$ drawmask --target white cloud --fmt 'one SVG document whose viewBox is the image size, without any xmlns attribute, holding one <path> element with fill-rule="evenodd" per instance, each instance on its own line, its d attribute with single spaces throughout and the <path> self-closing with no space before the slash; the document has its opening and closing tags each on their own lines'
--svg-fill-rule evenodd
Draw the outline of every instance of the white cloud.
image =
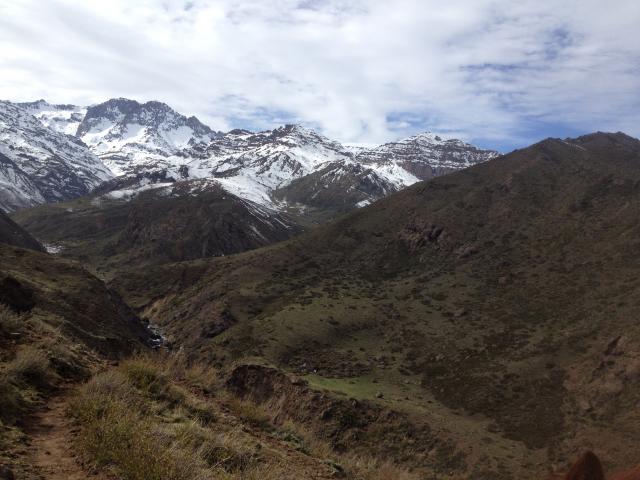
<svg viewBox="0 0 640 480">
<path fill-rule="evenodd" d="M 282 121 L 296 121 L 315 126 L 331 137 L 353 142 L 376 142 L 427 129 L 503 145 L 526 143 L 550 131 L 567 132 L 620 129 L 639 137 L 640 121 L 640 3 L 634 0 L 617 0 L 613 6 L 594 0 L 565 0 L 561 2 L 490 0 L 397 0 L 393 2 L 378 0 L 191 0 L 0 0 L 0 97 L 17 100 L 44 98 L 57 102 L 86 104 L 117 96 L 165 101 L 184 113 L 194 114 L 220 130 L 237 126 L 270 127 Z"/>
</svg>

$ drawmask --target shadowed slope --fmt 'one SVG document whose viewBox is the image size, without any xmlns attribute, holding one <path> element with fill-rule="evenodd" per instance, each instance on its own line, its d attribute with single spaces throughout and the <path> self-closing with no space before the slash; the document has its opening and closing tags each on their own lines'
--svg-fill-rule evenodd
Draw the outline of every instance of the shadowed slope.
<svg viewBox="0 0 640 480">
<path fill-rule="evenodd" d="M 0 212 L 0 243 L 26 248 L 39 251 L 44 251 L 42 245 L 18 225 L 14 222 L 1 211 Z"/>
<path fill-rule="evenodd" d="M 103 196 L 87 197 L 70 202 L 43 206 L 14 213 L 14 218 L 26 229 L 42 240 L 57 246 L 62 256 L 77 259 L 101 270 L 111 271 L 123 266 L 157 264 L 207 257 L 223 256 L 256 248 L 287 239 L 301 231 L 300 227 L 286 217 L 241 199 L 227 192 L 214 183 L 194 181 L 180 182 L 137 194 L 132 198 L 126 198 L 127 186 L 123 185 L 120 190 Z"/>
</svg>

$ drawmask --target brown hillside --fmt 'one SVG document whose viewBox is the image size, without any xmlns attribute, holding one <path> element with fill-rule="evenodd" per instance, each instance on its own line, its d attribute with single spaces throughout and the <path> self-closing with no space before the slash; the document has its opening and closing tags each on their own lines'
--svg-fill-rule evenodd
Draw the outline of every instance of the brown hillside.
<svg viewBox="0 0 640 480">
<path fill-rule="evenodd" d="M 633 407 L 640 399 L 640 332 L 636 320 L 640 311 L 639 249 L 640 242 L 640 141 L 621 134 L 597 134 L 566 140 L 551 139 L 469 169 L 417 185 L 301 237 L 272 247 L 232 257 L 178 264 L 121 276 L 114 283 L 129 301 L 162 326 L 173 339 L 194 355 L 204 355 L 217 362 L 258 356 L 304 376 L 313 385 L 409 412 L 458 442 L 466 457 L 451 473 L 478 478 L 516 478 L 518 474 L 546 473 L 552 463 L 568 462 L 584 447 L 597 449 L 613 468 L 638 463 L 636 446 L 640 438 L 640 418 Z"/>
</svg>

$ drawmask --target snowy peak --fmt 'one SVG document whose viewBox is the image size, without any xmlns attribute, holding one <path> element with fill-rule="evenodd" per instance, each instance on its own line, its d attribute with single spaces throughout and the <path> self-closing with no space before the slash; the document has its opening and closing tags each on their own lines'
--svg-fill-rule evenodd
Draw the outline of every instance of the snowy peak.
<svg viewBox="0 0 640 480">
<path fill-rule="evenodd" d="M 288 124 L 270 131 L 264 132 L 267 139 L 279 144 L 291 147 L 297 147 L 313 145 L 322 145 L 323 148 L 336 151 L 344 152 L 344 148 L 341 144 L 315 132 L 315 131 L 297 124 Z"/>
<path fill-rule="evenodd" d="M 109 100 L 101 104 L 95 105 L 88 108 L 77 132 L 78 137 L 82 138 L 86 134 L 104 130 L 99 126 L 110 125 L 109 133 L 114 137 L 121 136 L 128 125 L 137 125 L 146 129 L 149 134 L 159 134 L 164 136 L 172 146 L 185 148 L 192 138 L 203 137 L 214 138 L 218 135 L 207 126 L 202 123 L 195 117 L 187 117 L 178 113 L 162 102 L 152 101 L 141 104 L 136 101 L 123 98 Z M 171 137 L 171 133 L 180 129 L 189 129 L 191 136 L 184 135 Z"/>
<path fill-rule="evenodd" d="M 448 139 L 429 132 L 425 132 L 395 142 L 387 143 L 371 149 L 356 152 L 356 160 L 367 164 L 388 165 L 393 164 L 401 167 L 421 180 L 427 179 L 489 160 L 499 155 L 496 151 L 481 149 L 457 139 Z"/>
<path fill-rule="evenodd" d="M 165 159 L 170 156 L 178 154 L 184 149 L 203 143 L 209 143 L 220 135 L 202 123 L 195 117 L 187 117 L 180 114 L 164 103 L 153 101 L 142 103 L 133 100 L 118 98 L 88 108 L 86 114 L 77 129 L 77 136 L 93 150 L 115 174 L 120 175 L 144 169 L 168 166 Z"/>
<path fill-rule="evenodd" d="M 62 133 L 75 136 L 79 126 L 83 119 L 86 113 L 86 107 L 81 107 L 69 104 L 51 104 L 42 99 L 34 102 L 30 102 L 18 103 L 17 105 L 23 108 L 28 112 L 40 120 L 43 125 L 56 131 Z"/>
<path fill-rule="evenodd" d="M 342 211 L 369 203 L 421 180 L 444 174 L 492 158 L 496 152 L 482 150 L 458 140 L 446 139 L 431 133 L 424 133 L 395 142 L 373 147 L 346 147 L 304 126 L 289 124 L 274 129 L 256 133 L 238 128 L 211 140 L 208 144 L 200 143 L 166 160 L 173 163 L 161 167 L 168 177 L 184 180 L 203 178 L 212 178 L 233 194 L 275 209 L 285 208 L 292 202 L 299 206 L 326 207 L 334 201 L 336 209 Z"/>
<path fill-rule="evenodd" d="M 277 189 L 286 186 L 294 180 L 310 174 L 330 162 L 349 159 L 350 155 L 340 144 L 299 125 L 286 125 L 275 129 L 256 133 L 243 130 L 234 130 L 212 141 L 206 148 L 202 149 L 198 146 L 185 153 L 194 158 L 185 168 L 189 176 L 199 178 L 213 176 L 226 188 L 238 195 L 272 207 L 277 207 L 278 202 L 274 200 L 272 193 Z"/>
<path fill-rule="evenodd" d="M 13 146 L 1 150 L 5 197 L 11 197 L 12 208 L 21 208 L 20 191 L 29 191 L 27 204 L 49 202 L 80 194 L 115 175 L 116 179 L 101 185 L 99 192 L 122 191 L 126 193 L 149 189 L 155 185 L 207 180 L 242 198 L 276 210 L 287 209 L 290 201 L 301 207 L 333 208 L 342 211 L 361 206 L 419 181 L 460 169 L 493 158 L 498 153 L 482 149 L 455 139 L 447 139 L 432 133 L 423 133 L 394 142 L 375 146 L 345 146 L 302 125 L 290 124 L 256 133 L 241 128 L 223 134 L 214 131 L 196 118 L 182 115 L 166 104 L 158 101 L 141 102 L 124 98 L 115 98 L 105 102 L 87 107 L 63 104 L 51 104 L 43 100 L 27 103 L 5 105 L 5 110 L 12 108 L 5 121 L 5 143 Z M 36 178 L 39 171 L 49 171 L 57 180 L 44 185 Z M 22 149 L 21 155 L 15 156 L 19 145 Z M 49 170 L 40 168 L 43 162 Z M 73 174 L 83 179 L 74 180 Z M 50 139 L 46 146 L 43 139 Z"/>
<path fill-rule="evenodd" d="M 26 108 L 7 102 L 0 102 L 0 209 L 12 210 L 47 202 L 54 202 L 84 195 L 113 175 L 96 156 L 78 139 L 47 127 Z"/>
</svg>

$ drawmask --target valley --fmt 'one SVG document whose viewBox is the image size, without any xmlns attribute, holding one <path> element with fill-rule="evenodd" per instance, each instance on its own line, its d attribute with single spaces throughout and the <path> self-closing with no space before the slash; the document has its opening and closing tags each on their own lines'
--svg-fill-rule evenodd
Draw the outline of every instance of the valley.
<svg viewBox="0 0 640 480">
<path fill-rule="evenodd" d="M 481 165 L 417 185 L 287 242 L 236 256 L 157 267 L 145 272 L 124 272 L 110 283 L 138 310 L 194 355 L 220 366 L 256 358 L 299 375 L 315 387 L 385 405 L 404 412 L 438 430 L 440 440 L 448 439 L 463 460 L 447 469 L 463 479 L 480 467 L 489 478 L 511 478 L 505 472 L 544 472 L 582 448 L 596 448 L 615 466 L 633 465 L 636 417 L 622 406 L 637 402 L 634 311 L 636 304 L 635 260 L 627 245 L 635 239 L 639 141 L 620 134 L 595 134 L 565 141 L 550 139 Z M 248 383 L 246 394 L 270 405 L 261 390 L 278 388 Z M 413 462 L 436 469 L 435 462 L 412 451 Z"/>
<path fill-rule="evenodd" d="M 0 480 L 640 480 L 640 1 L 435 0 L 114 0 L 0 0 Z"/>
<path fill-rule="evenodd" d="M 35 479 L 43 469 L 81 479 L 88 470 L 106 478 L 212 478 L 491 479 L 540 478 L 571 463 L 581 449 L 597 449 L 608 471 L 635 465 L 640 420 L 631 407 L 638 402 L 637 262 L 634 255 L 639 229 L 640 141 L 621 133 L 597 133 L 563 140 L 551 138 L 502 156 L 428 133 L 366 150 L 351 150 L 302 127 L 289 125 L 265 132 L 217 132 L 156 102 L 140 103 L 119 99 L 88 109 L 40 102 L 4 107 L 30 125 L 38 123 L 65 148 L 72 130 L 91 158 L 110 169 L 106 179 L 48 201 L 32 195 L 0 217 L 0 296 L 3 351 L 0 370 L 3 462 L 22 478 Z M 48 462 L 42 444 L 60 450 L 64 463 Z M 149 322 L 167 338 L 162 349 L 153 340 Z M 149 462 L 131 462 L 127 444 Z M 135 124 L 145 132 L 128 136 Z"/>
</svg>

